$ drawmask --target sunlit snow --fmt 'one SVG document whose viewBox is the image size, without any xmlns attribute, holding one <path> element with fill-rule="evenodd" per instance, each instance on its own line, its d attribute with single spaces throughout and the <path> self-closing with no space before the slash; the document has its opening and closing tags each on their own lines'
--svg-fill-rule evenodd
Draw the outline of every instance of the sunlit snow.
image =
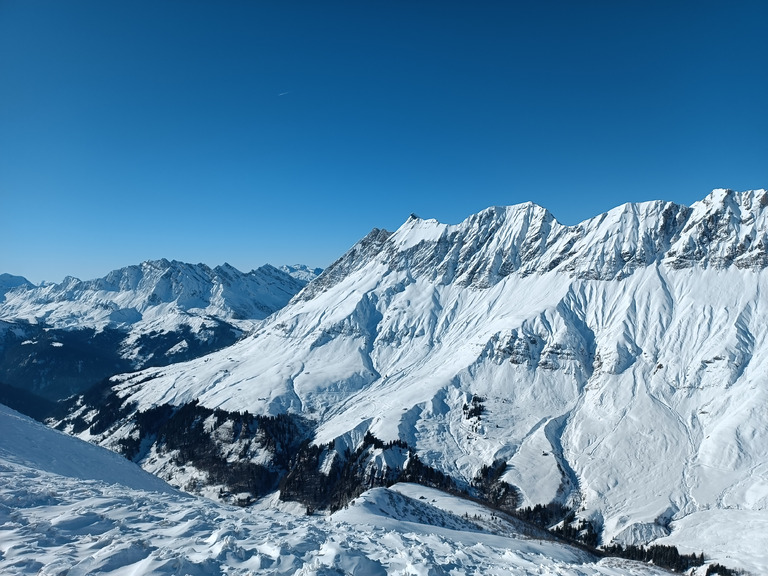
<svg viewBox="0 0 768 576">
<path fill-rule="evenodd" d="M 125 460 L 118 464 L 115 454 L 44 428 L 0 405 L 0 572 L 7 574 L 74 575 L 94 574 L 129 575 L 177 574 L 204 575 L 297 574 L 308 575 L 338 573 L 366 575 L 387 574 L 464 574 L 481 572 L 489 574 L 649 575 L 665 573 L 650 566 L 614 559 L 598 560 L 581 551 L 551 541 L 532 538 L 481 506 L 411 484 L 371 490 L 334 515 L 308 515 L 289 506 L 275 507 L 276 501 L 265 500 L 260 506 L 248 509 L 228 507 L 212 501 L 179 493 Z M 66 466 L 46 464 L 50 459 L 68 462 Z"/>
<path fill-rule="evenodd" d="M 339 261 L 343 275 L 331 268 L 248 338 L 225 350 L 191 362 L 120 378 L 119 393 L 144 408 L 163 403 L 180 404 L 197 399 L 206 406 L 264 414 L 301 413 L 318 422 L 317 443 L 345 437 L 354 446 L 368 429 L 383 440 L 402 438 L 427 462 L 458 478 L 471 479 L 480 467 L 500 458 L 508 463 L 504 479 L 519 487 L 526 505 L 560 499 L 603 528 L 603 541 L 645 543 L 667 535 L 706 554 L 712 542 L 702 537 L 701 524 L 685 520 L 713 512 L 740 509 L 764 521 L 768 512 L 768 428 L 767 350 L 768 312 L 763 296 L 768 290 L 765 190 L 743 193 L 716 191 L 690 209 L 661 201 L 622 206 L 575 227 L 563 227 L 545 210 L 534 205 L 488 209 L 453 227 L 411 217 L 394 235 L 375 231 Z M 758 548 L 762 532 L 741 531 L 736 522 L 729 551 L 740 557 Z M 467 422 L 461 408 L 474 394 L 484 398 L 485 411 L 478 422 Z M 109 446 L 119 438 L 102 438 Z"/>
</svg>

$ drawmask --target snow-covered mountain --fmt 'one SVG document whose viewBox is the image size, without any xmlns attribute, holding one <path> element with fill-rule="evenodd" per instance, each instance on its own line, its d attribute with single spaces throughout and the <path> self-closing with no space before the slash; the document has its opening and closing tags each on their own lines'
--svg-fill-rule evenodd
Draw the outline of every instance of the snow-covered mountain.
<svg viewBox="0 0 768 576">
<path fill-rule="evenodd" d="M 663 575 L 665 570 L 617 558 L 600 558 L 549 538 L 534 538 L 524 524 L 475 503 L 409 483 L 373 489 L 351 502 L 349 507 L 332 515 L 306 515 L 305 510 L 279 504 L 276 499 L 266 499 L 254 509 L 244 510 L 181 493 L 113 453 L 46 428 L 0 404 L 0 573 L 17 575 L 62 574 L 150 575 L 172 574 L 244 576 L 254 574 L 352 574 L 361 575 L 459 573 L 582 575 Z"/>
<path fill-rule="evenodd" d="M 59 284 L 33 285 L 22 278 L 3 275 L 0 279 L 0 359 L 0 382 L 51 399 L 58 399 L 83 390 L 104 378 L 120 372 L 189 359 L 231 344 L 265 318 L 283 306 L 307 283 L 267 264 L 246 274 L 227 264 L 213 268 L 165 260 L 156 260 L 116 270 L 99 279 L 84 281 L 69 277 Z"/>
<path fill-rule="evenodd" d="M 22 276 L 17 276 L 6 273 L 2 273 L 0 276 L 0 297 L 10 290 L 22 286 L 32 287 L 32 283 Z"/>
<path fill-rule="evenodd" d="M 67 276 L 61 283 L 36 286 L 21 282 L 16 288 L 5 291 L 5 299 L 0 305 L 0 320 L 26 320 L 32 323 L 42 322 L 54 328 L 123 328 L 152 325 L 161 330 L 174 329 L 180 324 L 192 324 L 191 318 L 209 317 L 232 320 L 261 320 L 283 306 L 307 283 L 268 264 L 245 274 L 228 264 L 211 268 L 203 264 L 190 264 L 162 259 L 114 270 L 103 278 L 86 281 Z"/>
<path fill-rule="evenodd" d="M 603 543 L 674 543 L 694 553 L 720 545 L 745 565 L 753 561 L 765 532 L 748 526 L 765 526 L 768 515 L 768 347 L 768 310 L 763 296 L 768 288 L 768 192 L 716 190 L 690 208 L 666 202 L 627 204 L 575 226 L 562 225 L 546 210 L 532 204 L 488 209 L 455 226 L 412 217 L 397 231 L 374 230 L 246 338 L 221 351 L 202 358 L 113 380 L 120 418 L 112 427 L 83 435 L 117 449 L 126 439 L 154 441 L 138 424 L 137 416 L 162 406 L 183 406 L 195 401 L 209 409 L 265 415 L 294 414 L 312 423 L 320 455 L 304 459 L 321 475 L 333 470 L 333 461 L 363 444 L 367 433 L 383 442 L 402 441 L 428 466 L 470 486 L 484 467 L 501 462 L 501 480 L 517 487 L 524 506 L 560 502 L 599 529 Z M 380 454 L 365 462 L 382 474 L 403 463 Z M 704 535 L 715 525 L 728 534 L 719 545 Z M 84 405 L 78 417 L 87 419 L 89 407 Z"/>
<path fill-rule="evenodd" d="M 299 280 L 309 283 L 322 273 L 323 269 L 321 268 L 311 268 L 305 265 L 299 264 L 293 265 L 284 265 L 279 267 L 280 270 Z"/>
</svg>

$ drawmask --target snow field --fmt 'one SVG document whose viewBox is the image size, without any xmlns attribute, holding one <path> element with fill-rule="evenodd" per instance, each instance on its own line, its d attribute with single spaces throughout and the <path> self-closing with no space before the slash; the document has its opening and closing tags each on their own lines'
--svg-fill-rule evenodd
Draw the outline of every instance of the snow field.
<svg viewBox="0 0 768 576">
<path fill-rule="evenodd" d="M 112 575 L 189 574 L 193 575 L 314 574 L 463 574 L 483 571 L 492 574 L 639 574 L 650 575 L 664 572 L 631 562 L 618 569 L 607 561 L 595 562 L 582 552 L 551 542 L 527 539 L 513 535 L 497 536 L 472 526 L 471 522 L 419 500 L 418 487 L 404 487 L 414 498 L 381 488 L 364 494 L 346 509 L 332 516 L 304 516 L 267 508 L 250 510 L 224 506 L 205 499 L 169 493 L 149 492 L 60 476 L 4 462 L 0 466 L 0 572 L 16 574 L 107 574 Z"/>
</svg>

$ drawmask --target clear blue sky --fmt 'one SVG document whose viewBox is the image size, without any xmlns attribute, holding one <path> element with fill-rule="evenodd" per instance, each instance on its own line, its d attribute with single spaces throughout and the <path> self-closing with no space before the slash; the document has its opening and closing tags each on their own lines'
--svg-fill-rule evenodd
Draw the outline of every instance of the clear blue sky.
<svg viewBox="0 0 768 576">
<path fill-rule="evenodd" d="M 226 261 L 245 271 L 268 262 L 327 266 L 373 227 L 396 229 L 411 212 L 453 224 L 488 206 L 533 201 L 550 209 L 560 221 L 571 225 L 625 202 L 662 199 L 691 204 L 718 186 L 741 190 L 768 186 L 768 1 L 641 1 L 341 1 L 0 0 L 0 271 L 59 282 L 67 273 L 84 279 L 105 275 L 111 269 L 159 257 L 216 265 Z"/>
</svg>

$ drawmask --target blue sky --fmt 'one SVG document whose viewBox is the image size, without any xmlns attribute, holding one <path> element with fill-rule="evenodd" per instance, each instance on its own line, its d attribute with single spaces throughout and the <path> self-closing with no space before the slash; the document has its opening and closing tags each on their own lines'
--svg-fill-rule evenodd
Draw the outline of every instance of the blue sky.
<svg viewBox="0 0 768 576">
<path fill-rule="evenodd" d="M 373 227 L 396 229 L 411 213 L 453 224 L 488 206 L 533 201 L 548 208 L 560 221 L 571 225 L 625 202 L 661 199 L 690 204 L 719 186 L 741 190 L 768 186 L 768 44 L 765 40 L 768 2 L 602 1 L 565 2 L 337 1 L 325 2 L 0 0 L 0 271 L 59 282 L 67 273 L 87 280 L 119 267 L 161 257 L 217 265 L 226 261 L 245 271 L 269 262 L 327 266 Z"/>
</svg>

